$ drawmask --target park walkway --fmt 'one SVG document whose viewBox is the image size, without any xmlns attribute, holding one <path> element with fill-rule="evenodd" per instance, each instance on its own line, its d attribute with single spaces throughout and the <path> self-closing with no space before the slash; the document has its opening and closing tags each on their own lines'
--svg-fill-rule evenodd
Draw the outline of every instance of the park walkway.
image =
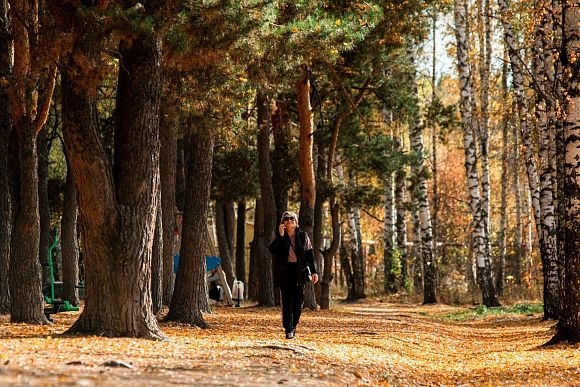
<svg viewBox="0 0 580 387">
<path fill-rule="evenodd" d="M 286 340 L 280 327 L 278 309 L 246 307 L 240 308 L 216 307 L 213 314 L 206 317 L 211 327 L 205 330 L 164 322 L 162 328 L 171 341 L 165 342 L 131 339 L 115 339 L 96 337 L 64 337 L 60 335 L 76 318 L 73 312 L 55 316 L 56 324 L 50 328 L 6 323 L 7 316 L 2 316 L 0 327 L 0 385 L 81 385 L 85 386 L 152 385 L 162 386 L 179 385 L 292 385 L 296 386 L 333 385 L 404 385 L 521 384 L 580 385 L 580 352 L 577 347 L 558 346 L 547 350 L 539 346 L 550 338 L 552 322 L 541 322 L 541 315 L 507 315 L 484 317 L 458 322 L 449 318 L 458 308 L 440 305 L 428 306 L 368 302 L 357 304 L 339 304 L 331 311 L 305 311 L 295 339 Z"/>
</svg>

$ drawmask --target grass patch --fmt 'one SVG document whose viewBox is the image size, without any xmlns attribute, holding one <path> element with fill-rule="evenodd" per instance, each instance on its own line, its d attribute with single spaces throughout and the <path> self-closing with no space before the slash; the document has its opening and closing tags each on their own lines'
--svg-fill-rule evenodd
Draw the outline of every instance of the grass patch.
<svg viewBox="0 0 580 387">
<path fill-rule="evenodd" d="M 437 315 L 435 317 L 445 320 L 458 321 L 466 321 L 489 316 L 511 314 L 517 314 L 532 315 L 538 313 L 543 313 L 543 304 L 530 304 L 524 303 L 522 304 L 517 304 L 513 306 L 507 306 L 487 308 L 485 305 L 481 305 L 474 308 L 469 308 L 449 313 Z"/>
</svg>

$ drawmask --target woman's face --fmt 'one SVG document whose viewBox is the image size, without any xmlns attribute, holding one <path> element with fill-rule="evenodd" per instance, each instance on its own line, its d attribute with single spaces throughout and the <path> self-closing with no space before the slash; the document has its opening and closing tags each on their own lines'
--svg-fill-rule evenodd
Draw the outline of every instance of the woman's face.
<svg viewBox="0 0 580 387">
<path fill-rule="evenodd" d="M 291 231 L 293 231 L 296 227 L 296 219 L 292 216 L 285 216 L 283 219 L 284 227 L 285 225 L 286 230 Z"/>
</svg>

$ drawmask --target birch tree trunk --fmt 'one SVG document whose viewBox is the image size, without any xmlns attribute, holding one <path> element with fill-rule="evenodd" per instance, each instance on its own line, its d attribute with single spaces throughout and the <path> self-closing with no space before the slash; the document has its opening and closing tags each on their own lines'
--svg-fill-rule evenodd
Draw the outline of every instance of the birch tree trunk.
<svg viewBox="0 0 580 387">
<path fill-rule="evenodd" d="M 528 106 L 526 98 L 523 72 L 526 66 L 522 61 L 512 28 L 508 18 L 508 8 L 505 0 L 498 0 L 501 12 L 501 20 L 504 30 L 504 36 L 508 49 L 513 77 L 514 90 L 516 97 L 521 126 L 520 127 L 529 186 L 536 229 L 539 238 L 540 252 L 542 259 L 544 279 L 544 300 L 545 310 L 544 318 L 553 318 L 558 312 L 559 288 L 559 280 L 553 268 L 557 264 L 550 262 L 557 257 L 557 242 L 555 238 L 555 221 L 553 201 L 553 196 L 550 190 L 553 183 L 548 175 L 552 173 L 548 166 L 542 173 L 542 193 L 538 180 L 538 174 L 528 121 Z M 544 155 L 549 156 L 549 145 L 540 140 L 540 149 Z M 544 106 L 540 105 L 540 112 L 543 116 L 542 110 Z"/>
<path fill-rule="evenodd" d="M 558 268 L 558 249 L 555 198 L 554 192 L 555 184 L 553 179 L 555 174 L 553 159 L 551 155 L 551 149 L 555 140 L 555 117 L 554 104 L 548 97 L 552 81 L 553 67 L 550 53 L 545 51 L 550 50 L 553 42 L 548 42 L 548 32 L 551 28 L 550 18 L 543 2 L 536 0 L 536 12 L 539 13 L 535 27 L 534 51 L 536 87 L 536 123 L 538 127 L 538 138 L 540 177 L 540 199 L 542 232 L 541 237 L 543 250 L 541 254 L 544 282 L 544 319 L 558 319 L 560 303 L 560 284 Z"/>
<path fill-rule="evenodd" d="M 410 275 L 409 261 L 407 251 L 407 229 L 406 218 L 407 208 L 405 200 L 406 194 L 406 176 L 405 167 L 401 167 L 395 174 L 395 189 L 396 225 L 396 244 L 400 259 L 401 271 L 401 285 L 407 292 L 411 292 L 412 278 Z M 401 137 L 398 132 L 396 135 L 396 145 L 397 151 L 402 151 L 402 142 Z"/>
<path fill-rule="evenodd" d="M 470 210 L 472 215 L 471 233 L 472 245 L 476 259 L 478 284 L 482 293 L 482 302 L 488 307 L 499 306 L 492 276 L 491 262 L 487 247 L 484 215 L 482 209 L 482 200 L 480 195 L 474 133 L 473 128 L 474 120 L 472 108 L 472 99 L 473 101 L 471 78 L 469 66 L 468 36 L 466 16 L 467 12 L 466 3 L 462 0 L 454 0 L 454 16 L 456 31 L 458 68 L 460 77 L 460 109 L 463 132 L 463 137 L 467 183 Z"/>
<path fill-rule="evenodd" d="M 384 210 L 384 229 L 383 233 L 384 245 L 384 255 L 383 259 L 384 269 L 384 289 L 385 293 L 390 294 L 396 293 L 398 287 L 396 281 L 396 271 L 397 267 L 396 262 L 396 215 L 394 195 L 394 179 L 392 174 L 385 179 L 384 185 L 385 189 Z"/>
<path fill-rule="evenodd" d="M 519 135 L 516 125 L 514 125 L 513 136 L 514 140 L 513 159 L 512 157 L 513 186 L 515 197 L 516 223 L 515 239 L 514 242 L 516 248 L 516 252 L 513 264 L 515 280 L 516 284 L 521 285 L 522 283 L 524 273 L 523 269 L 524 253 L 525 249 L 524 236 L 523 213 L 523 203 L 521 189 L 520 174 L 521 170 L 520 166 L 519 147 Z"/>
<path fill-rule="evenodd" d="M 508 111 L 503 112 L 502 127 L 502 142 L 501 165 L 501 195 L 500 222 L 498 235 L 499 251 L 499 262 L 497 263 L 496 286 L 498 296 L 503 296 L 505 287 L 506 252 L 507 232 L 508 222 L 507 201 L 509 166 L 509 158 L 508 154 L 509 150 L 509 139 L 508 134 L 509 116 Z M 506 102 L 508 97 L 507 78 L 508 74 L 506 54 L 504 49 L 504 60 L 502 68 L 502 99 Z"/>
<path fill-rule="evenodd" d="M 413 66 L 413 73 L 412 77 L 414 96 L 413 107 L 414 111 L 410 126 L 410 140 L 411 148 L 417 158 L 411 165 L 416 185 L 415 184 L 414 195 L 418 206 L 421 234 L 421 246 L 420 250 L 423 266 L 423 288 L 424 304 L 437 303 L 436 292 L 436 268 L 434 259 L 430 209 L 428 200 L 427 177 L 427 168 L 425 164 L 423 137 L 422 131 L 424 126 L 420 120 L 420 115 L 418 101 L 418 91 L 416 81 L 416 76 L 414 72 L 415 53 L 410 51 L 410 59 Z"/>
</svg>

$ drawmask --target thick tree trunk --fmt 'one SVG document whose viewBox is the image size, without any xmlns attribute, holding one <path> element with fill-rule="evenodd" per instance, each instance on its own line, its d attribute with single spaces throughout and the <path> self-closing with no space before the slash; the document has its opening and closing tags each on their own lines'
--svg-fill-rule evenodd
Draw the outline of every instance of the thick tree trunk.
<svg viewBox="0 0 580 387">
<path fill-rule="evenodd" d="M 62 256 L 63 266 L 62 270 L 63 276 L 63 293 L 62 298 L 68 301 L 75 306 L 79 306 L 79 295 L 77 285 L 79 281 L 79 249 L 77 235 L 77 221 L 78 215 L 77 196 L 77 192 L 71 167 L 67 161 L 67 172 L 64 195 L 63 206 L 63 211 L 61 223 L 61 236 Z"/>
<path fill-rule="evenodd" d="M 246 254 L 245 248 L 246 226 L 246 199 L 240 199 L 237 204 L 237 222 L 236 233 L 235 260 L 236 278 L 240 281 L 246 284 Z M 246 293 L 248 290 L 246 285 L 245 289 Z"/>
<path fill-rule="evenodd" d="M 542 175 L 542 188 L 538 180 L 538 173 L 532 140 L 528 122 L 528 107 L 523 74 L 525 66 L 521 59 L 512 27 L 507 17 L 508 13 L 508 8 L 505 0 L 498 0 L 502 16 L 501 20 L 504 30 L 504 36 L 508 49 L 513 76 L 514 91 L 516 96 L 519 116 L 521 124 L 520 128 L 522 140 L 524 146 L 528 183 L 532 198 L 532 205 L 536 229 L 539 239 L 541 256 L 544 269 L 544 318 L 557 318 L 559 299 L 559 280 L 555 269 L 557 256 L 557 245 L 555 229 L 555 222 L 551 176 L 552 172 L 547 162 Z M 540 152 L 545 156 L 549 157 L 549 145 L 542 140 L 542 135 L 548 135 L 547 130 L 540 133 Z M 542 109 L 541 103 L 538 108 Z"/>
<path fill-rule="evenodd" d="M 12 322 L 25 322 L 35 324 L 48 323 L 43 313 L 44 304 L 41 289 L 41 268 L 38 260 L 40 231 L 40 225 L 38 201 L 38 158 L 36 144 L 36 136 L 45 124 L 54 88 L 55 67 L 51 68 L 45 81 L 46 72 L 36 69 L 32 75 L 32 67 L 34 59 L 33 53 L 37 48 L 36 35 L 39 29 L 38 15 L 39 5 L 37 0 L 31 1 L 18 0 L 10 3 L 10 12 L 14 54 L 12 78 L 8 85 L 11 116 L 15 129 L 18 153 L 18 171 L 14 186 L 12 215 L 15 220 L 11 235 L 11 257 L 9 265 L 9 290 L 11 298 L 10 312 Z"/>
<path fill-rule="evenodd" d="M 554 135 L 556 130 L 555 123 L 555 106 L 551 98 L 546 97 L 552 86 L 553 65 L 550 50 L 553 42 L 548 42 L 548 30 L 552 27 L 548 11 L 544 6 L 543 1 L 536 1 L 536 10 L 541 16 L 535 25 L 534 54 L 534 61 L 535 77 L 538 81 L 537 86 L 535 113 L 538 132 L 540 196 L 542 244 L 541 258 L 543 267 L 544 289 L 544 319 L 558 319 L 560 304 L 560 283 L 558 267 L 558 250 L 555 197 L 554 193 L 556 185 L 554 179 L 555 173 L 553 161 L 550 152 L 555 140 Z"/>
<path fill-rule="evenodd" d="M 8 278 L 10 255 L 10 244 L 12 224 L 11 219 L 10 182 L 10 173 L 8 163 L 10 138 L 12 130 L 12 123 L 10 113 L 9 94 L 3 86 L 0 90 L 0 314 L 8 313 L 10 306 L 10 299 Z M 0 0 L 0 78 L 6 79 L 11 76 L 13 55 L 12 48 L 12 40 L 10 34 L 7 13 L 8 9 L 6 0 Z"/>
<path fill-rule="evenodd" d="M 465 3 L 461 0 L 455 0 L 454 12 L 456 31 L 458 64 L 460 77 L 460 108 L 463 131 L 463 137 L 465 156 L 465 162 L 470 209 L 472 214 L 472 245 L 476 256 L 477 278 L 482 295 L 483 304 L 488 307 L 499 306 L 492 275 L 491 260 L 489 253 L 486 230 L 486 215 L 482 209 L 483 203 L 480 195 L 473 124 L 472 102 L 473 98 L 470 72 L 469 68 L 468 37 L 466 15 L 467 11 Z"/>
<path fill-rule="evenodd" d="M 564 138 L 566 146 L 563 184 L 561 198 L 567 210 L 564 214 L 564 218 L 560 226 L 564 238 L 562 255 L 564 261 L 561 311 L 555 334 L 550 343 L 563 341 L 580 342 L 580 239 L 577 234 L 580 227 L 580 111 L 580 75 L 576 55 L 580 46 L 580 6 L 577 1 L 573 4 L 565 4 L 563 8 L 564 31 L 563 38 L 564 43 L 560 58 L 564 72 L 567 78 L 564 82 L 565 96 L 563 107 L 565 112 L 564 125 Z"/>
<path fill-rule="evenodd" d="M 177 151 L 177 127 L 178 123 L 177 119 L 178 115 L 174 108 L 166 98 L 162 98 L 162 102 L 160 108 L 160 141 L 161 145 L 160 162 L 161 200 L 163 235 L 163 305 L 170 306 L 175 281 L 174 264 L 174 229 L 176 220 L 175 215 L 176 202 L 175 183 Z"/>
<path fill-rule="evenodd" d="M 272 183 L 272 175 L 270 157 L 270 140 L 269 136 L 270 124 L 270 110 L 268 98 L 262 93 L 258 93 L 257 97 L 258 115 L 258 162 L 263 214 L 264 217 L 262 238 L 258 246 L 260 275 L 260 286 L 259 305 L 264 306 L 275 306 L 272 266 L 272 258 L 269 252 L 268 247 L 274 234 L 278 219 L 275 219 L 276 215 L 276 207 Z"/>
<path fill-rule="evenodd" d="M 346 282 L 347 290 L 347 301 L 355 301 L 355 280 L 353 272 L 351 266 L 351 258 L 348 252 L 352 250 L 349 239 L 350 237 L 348 234 L 343 232 L 342 235 L 342 239 L 339 251 L 341 268 L 344 274 Z M 348 229 L 348 225 L 346 228 Z"/>
<path fill-rule="evenodd" d="M 11 237 L 11 255 L 9 277 L 9 283 L 11 299 L 10 309 L 11 315 L 11 322 L 22 322 L 34 324 L 42 324 L 48 322 L 43 313 L 44 302 L 41 290 L 41 268 L 38 258 L 38 250 L 40 234 L 40 222 L 38 204 L 38 179 L 36 142 L 34 128 L 29 124 L 25 124 L 17 129 L 19 156 L 19 182 L 16 195 L 18 201 L 14 203 L 13 209 L 15 218 L 14 228 Z"/>
<path fill-rule="evenodd" d="M 117 90 L 115 142 L 115 172 L 113 177 L 109 161 L 98 134 L 96 118 L 95 89 L 89 91 L 79 86 L 86 82 L 85 74 L 78 67 L 70 71 L 71 81 L 63 81 L 63 117 L 65 121 L 65 140 L 78 192 L 86 283 L 86 297 L 84 311 L 68 332 L 94 333 L 109 336 L 122 336 L 160 339 L 164 337 L 152 312 L 151 289 L 151 268 L 154 233 L 157 216 L 159 181 L 159 106 L 161 82 L 161 41 L 157 35 L 136 36 L 129 46 L 122 42 L 119 52 L 121 57 Z"/>
<path fill-rule="evenodd" d="M 207 222 L 210 198 L 212 161 L 213 157 L 214 135 L 209 131 L 199 129 L 190 136 L 189 146 L 191 150 L 189 161 L 186 188 L 182 245 L 180 263 L 176 277 L 174 293 L 167 319 L 171 321 L 177 321 L 195 326 L 208 327 L 202 313 L 210 310 L 207 294 L 205 259 L 208 236 Z"/>
<path fill-rule="evenodd" d="M 217 200 L 215 204 L 215 221 L 217 240 L 218 248 L 221 260 L 221 265 L 225 273 L 228 284 L 231 290 L 233 286 L 234 277 L 232 261 L 230 254 L 229 243 L 227 233 L 228 233 L 226 216 L 225 212 L 226 208 L 224 200 Z"/>
<path fill-rule="evenodd" d="M 185 152 L 182 140 L 177 145 L 176 165 L 175 178 L 175 188 L 176 206 L 179 211 L 183 212 L 185 205 L 186 176 L 186 167 L 185 169 L 186 161 Z"/>
</svg>

